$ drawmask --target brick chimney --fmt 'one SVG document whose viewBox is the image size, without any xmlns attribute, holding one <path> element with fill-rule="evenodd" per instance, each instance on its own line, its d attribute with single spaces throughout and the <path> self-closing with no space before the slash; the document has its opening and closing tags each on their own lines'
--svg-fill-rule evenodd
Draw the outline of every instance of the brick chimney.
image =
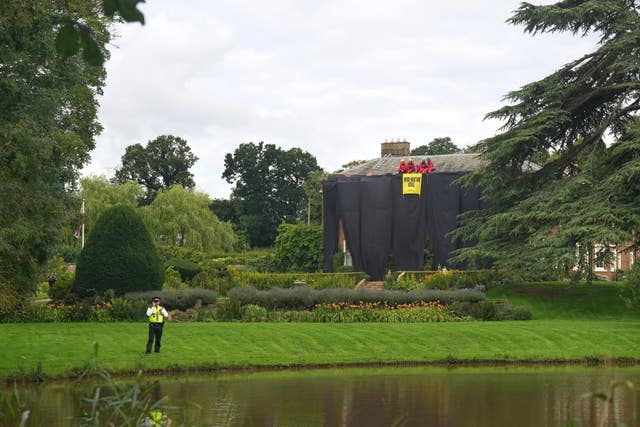
<svg viewBox="0 0 640 427">
<path fill-rule="evenodd" d="M 381 157 L 384 157 L 385 155 L 398 156 L 410 156 L 410 142 L 405 140 L 401 141 L 400 140 L 394 141 L 385 141 L 386 142 L 381 143 Z"/>
</svg>

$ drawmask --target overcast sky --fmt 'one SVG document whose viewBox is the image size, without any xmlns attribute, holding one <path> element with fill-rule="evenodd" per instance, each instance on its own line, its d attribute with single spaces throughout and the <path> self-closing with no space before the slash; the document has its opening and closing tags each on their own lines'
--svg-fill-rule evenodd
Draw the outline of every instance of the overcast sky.
<svg viewBox="0 0 640 427">
<path fill-rule="evenodd" d="M 502 105 L 501 98 L 509 91 L 543 77 L 595 47 L 594 38 L 584 39 L 564 34 L 533 37 L 504 22 L 520 2 L 511 0 L 474 1 L 374 0 L 249 0 L 189 1 L 149 0 L 139 8 L 145 13 L 146 25 L 125 24 L 115 27 L 119 37 L 112 44 L 104 95 L 100 99 L 99 119 L 105 128 L 84 174 L 103 174 L 111 178 L 127 145 L 146 142 L 164 133 L 184 137 L 200 159 L 193 168 L 197 188 L 213 197 L 228 197 L 232 187 L 221 178 L 225 153 L 232 152 L 240 143 L 265 141 L 286 148 L 299 147 L 313 154 L 324 169 L 331 171 L 352 160 L 376 158 L 380 153 L 380 142 L 406 138 L 415 148 L 436 137 L 449 136 L 460 148 L 495 134 L 500 123 L 482 120 L 484 115 Z"/>
</svg>

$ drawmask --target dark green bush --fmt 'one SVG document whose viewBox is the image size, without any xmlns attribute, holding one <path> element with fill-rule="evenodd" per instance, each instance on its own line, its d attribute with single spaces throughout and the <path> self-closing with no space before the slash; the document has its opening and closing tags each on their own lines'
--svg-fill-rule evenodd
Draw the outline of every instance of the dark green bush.
<svg viewBox="0 0 640 427">
<path fill-rule="evenodd" d="M 636 308 L 640 307 L 640 260 L 636 260 L 631 267 L 625 273 L 626 281 L 620 295 L 628 308 Z"/>
<path fill-rule="evenodd" d="M 488 321 L 499 320 L 499 316 L 498 309 L 495 303 L 491 301 L 480 301 L 477 303 L 472 305 L 471 308 L 470 313 L 472 317 L 479 320 Z"/>
<path fill-rule="evenodd" d="M 323 231 L 321 226 L 317 225 L 307 225 L 302 223 L 294 224 L 289 224 L 283 223 L 278 228 L 278 234 L 275 241 L 274 263 L 277 270 L 283 272 L 294 271 L 315 272 L 320 270 L 324 243 Z"/>
<path fill-rule="evenodd" d="M 226 266 L 218 262 L 210 261 L 205 264 L 202 270 L 191 279 L 190 285 L 193 287 L 211 289 L 215 291 L 220 295 L 226 295 L 228 290 L 235 286 L 233 279 Z"/>
<path fill-rule="evenodd" d="M 161 258 L 164 262 L 166 262 L 173 258 L 177 258 L 183 260 L 196 264 L 200 264 L 204 262 L 208 257 L 206 253 L 194 248 L 178 246 L 172 246 L 160 245 L 158 247 L 158 251 Z"/>
<path fill-rule="evenodd" d="M 110 312 L 111 320 L 116 321 L 147 321 L 146 310 L 149 306 L 149 302 L 147 300 L 137 299 L 130 299 L 118 297 L 112 300 Z"/>
<path fill-rule="evenodd" d="M 68 296 L 73 288 L 74 284 L 73 280 L 58 279 L 53 286 L 50 286 L 48 290 L 48 295 L 51 300 L 55 302 L 65 301 L 69 300 Z"/>
<path fill-rule="evenodd" d="M 274 256 L 270 253 L 259 257 L 247 257 L 242 260 L 242 264 L 249 270 L 260 272 L 273 272 L 276 268 L 274 262 Z"/>
<path fill-rule="evenodd" d="M 180 258 L 172 257 L 165 264 L 165 268 L 170 266 L 174 268 L 180 275 L 183 282 L 190 282 L 193 277 L 203 270 L 201 268 L 198 264 Z"/>
<path fill-rule="evenodd" d="M 272 309 L 310 309 L 319 304 L 325 304 L 343 302 L 353 304 L 361 302 L 387 304 L 393 306 L 418 302 L 438 301 L 443 304 L 447 304 L 457 301 L 475 302 L 484 300 L 484 294 L 480 292 L 471 290 L 417 290 L 409 292 L 393 291 L 357 290 L 342 288 L 316 290 L 305 286 L 286 289 L 280 288 L 272 288 L 268 290 L 258 290 L 252 287 L 238 287 L 230 290 L 228 294 L 230 299 L 238 302 L 242 305 L 253 304 Z"/>
<path fill-rule="evenodd" d="M 337 251 L 332 257 L 332 269 L 331 271 L 335 272 L 339 272 L 341 268 L 345 267 L 344 263 L 345 253 L 341 251 Z"/>
<path fill-rule="evenodd" d="M 513 309 L 513 320 L 530 320 L 533 318 L 532 314 L 529 309 L 522 307 L 517 307 Z"/>
<path fill-rule="evenodd" d="M 106 210 L 96 223 L 88 237 L 87 242 L 78 259 L 75 284 L 72 291 L 81 297 L 101 295 L 108 289 L 113 289 L 116 295 L 122 295 L 127 292 L 160 289 L 164 280 L 164 269 L 149 234 L 140 218 L 131 206 L 117 205 Z"/>
<path fill-rule="evenodd" d="M 244 322 L 264 322 L 268 320 L 268 312 L 266 308 L 256 305 L 250 304 L 242 307 L 241 312 L 242 310 L 242 316 L 241 320 Z"/>
<path fill-rule="evenodd" d="M 139 300 L 146 301 L 148 305 L 152 297 L 159 296 L 161 299 L 161 305 L 168 310 L 178 309 L 179 310 L 185 310 L 194 307 L 199 300 L 203 305 L 207 304 L 211 304 L 215 302 L 217 296 L 216 292 L 208 289 L 193 289 L 167 290 L 159 291 L 133 292 L 125 294 L 125 299 L 130 300 Z"/>
<path fill-rule="evenodd" d="M 236 321 L 241 319 L 243 314 L 242 311 L 242 307 L 241 303 L 237 300 L 228 300 L 216 310 L 216 321 Z"/>
<path fill-rule="evenodd" d="M 466 317 L 471 315 L 471 311 L 473 304 L 472 302 L 462 301 L 455 301 L 447 305 L 447 308 L 455 315 L 459 317 Z"/>
<path fill-rule="evenodd" d="M 398 272 L 392 273 L 395 279 L 392 289 L 402 289 L 406 290 L 419 289 L 451 289 L 472 288 L 478 286 L 483 286 L 488 287 L 500 281 L 501 274 L 494 270 L 476 270 L 474 271 L 446 270 L 440 271 L 414 271 Z"/>
</svg>

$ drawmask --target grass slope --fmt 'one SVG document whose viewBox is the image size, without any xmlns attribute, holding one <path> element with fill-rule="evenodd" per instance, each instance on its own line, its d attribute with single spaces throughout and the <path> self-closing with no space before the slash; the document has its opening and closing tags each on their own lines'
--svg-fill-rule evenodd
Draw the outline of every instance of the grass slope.
<svg viewBox="0 0 640 427">
<path fill-rule="evenodd" d="M 487 298 L 505 298 L 514 306 L 526 307 L 531 310 L 534 319 L 571 319 L 596 320 L 615 319 L 640 320 L 640 310 L 626 307 L 619 295 L 623 285 L 614 283 L 595 282 L 591 284 L 584 283 L 572 284 L 568 282 L 557 282 L 553 283 L 527 283 L 494 287 L 487 292 Z"/>
<path fill-rule="evenodd" d="M 166 325 L 162 354 L 143 355 L 147 326 L 143 323 L 9 324 L 0 325 L 0 379 L 16 372 L 24 355 L 24 368 L 30 372 L 40 361 L 45 375 L 64 375 L 83 367 L 92 356 L 92 341 L 99 342 L 99 359 L 101 366 L 114 371 L 124 371 L 205 367 L 320 365 L 368 363 L 415 362 L 434 362 L 453 358 L 466 361 L 513 360 L 572 360 L 590 358 L 627 358 L 640 359 L 640 342 L 637 338 L 640 321 L 595 321 L 536 320 L 525 322 L 475 322 L 428 324 L 376 324 L 248 323 L 176 323 Z"/>
</svg>

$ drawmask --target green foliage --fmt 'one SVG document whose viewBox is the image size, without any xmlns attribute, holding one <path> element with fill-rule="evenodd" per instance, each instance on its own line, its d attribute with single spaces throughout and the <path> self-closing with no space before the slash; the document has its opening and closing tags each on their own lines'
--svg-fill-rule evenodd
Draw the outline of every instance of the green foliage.
<svg viewBox="0 0 640 427">
<path fill-rule="evenodd" d="M 308 224 L 314 224 L 321 225 L 322 220 L 323 198 L 322 190 L 323 182 L 329 176 L 322 168 L 309 173 L 308 178 L 304 181 L 303 188 L 306 198 L 301 207 L 300 210 L 306 213 L 304 221 Z"/>
<path fill-rule="evenodd" d="M 329 288 L 318 290 L 303 286 L 287 289 L 279 288 L 272 288 L 268 290 L 259 290 L 252 287 L 238 287 L 230 290 L 228 294 L 230 299 L 239 301 L 242 305 L 253 304 L 272 309 L 310 309 L 319 304 L 344 303 L 350 304 L 363 303 L 371 303 L 395 307 L 399 305 L 423 302 L 439 302 L 443 304 L 447 304 L 457 301 L 475 302 L 484 300 L 484 294 L 480 292 L 471 290 L 416 290 L 408 292 L 398 291 L 386 291 L 358 290 L 339 288 Z"/>
<path fill-rule="evenodd" d="M 55 256 L 39 269 L 38 275 L 40 284 L 42 283 L 50 298 L 55 301 L 64 301 L 66 296 L 71 290 L 74 280 L 74 272 L 68 267 L 63 258 L 59 256 Z M 50 287 L 47 281 L 48 276 L 51 272 L 55 273 L 57 279 L 54 286 Z"/>
<path fill-rule="evenodd" d="M 228 290 L 235 286 L 229 270 L 222 264 L 211 261 L 209 261 L 203 269 L 192 278 L 190 285 L 193 287 L 211 289 L 222 295 L 226 295 Z"/>
<path fill-rule="evenodd" d="M 479 301 L 478 303 L 471 305 L 470 313 L 473 318 L 480 320 L 486 321 L 490 321 L 499 320 L 498 309 L 495 303 L 491 301 Z"/>
<path fill-rule="evenodd" d="M 338 174 L 342 173 L 347 170 L 351 169 L 362 164 L 367 163 L 367 160 L 354 160 L 341 165 L 341 167 L 332 173 L 337 174 Z"/>
<path fill-rule="evenodd" d="M 305 217 L 305 210 L 301 210 L 303 202 L 307 200 L 303 186 L 312 171 L 319 170 L 315 157 L 299 148 L 284 150 L 274 145 L 260 142 L 259 144 L 249 143 L 242 144 L 232 153 L 225 154 L 225 169 L 222 176 L 228 183 L 234 184 L 232 199 L 237 202 L 238 222 L 236 226 L 240 233 L 245 234 L 251 247 L 263 247 L 272 245 L 276 237 L 278 225 L 283 222 L 292 224 Z"/>
<path fill-rule="evenodd" d="M 5 322 L 12 317 L 14 313 L 18 311 L 22 308 L 23 300 L 13 286 L 12 286 L 0 276 L 0 322 Z"/>
<path fill-rule="evenodd" d="M 295 271 L 314 272 L 319 270 L 322 258 L 324 244 L 322 227 L 318 225 L 294 224 L 283 224 L 278 227 L 278 235 L 275 241 L 275 245 L 274 260 L 277 270 L 285 272 L 288 271 Z"/>
<path fill-rule="evenodd" d="M 147 204 L 151 203 L 161 189 L 168 189 L 175 185 L 179 185 L 186 189 L 195 187 L 193 175 L 189 170 L 198 159 L 192 152 L 186 140 L 172 135 L 162 135 L 148 142 L 146 148 L 139 144 L 135 144 L 127 147 L 125 153 L 122 157 L 122 166 L 115 172 L 115 181 L 122 184 L 128 181 L 135 181 L 145 188 L 146 192 L 143 202 Z"/>
<path fill-rule="evenodd" d="M 640 261 L 636 261 L 626 273 L 626 280 L 620 294 L 627 307 L 632 308 L 636 308 L 640 307 Z"/>
<path fill-rule="evenodd" d="M 522 307 L 517 307 L 513 308 L 513 320 L 531 320 L 533 317 L 531 312 L 529 309 Z"/>
<path fill-rule="evenodd" d="M 267 309 L 258 305 L 249 304 L 243 306 L 241 310 L 242 314 L 241 320 L 244 322 L 262 322 L 267 321 L 268 317 L 268 313 Z"/>
<path fill-rule="evenodd" d="M 235 269 L 228 270 L 234 282 L 237 286 L 253 286 L 259 289 L 268 289 L 273 287 L 288 288 L 302 282 L 311 287 L 316 289 L 329 288 L 353 288 L 358 282 L 366 277 L 366 274 L 361 272 L 343 273 L 265 273 L 246 271 Z"/>
<path fill-rule="evenodd" d="M 110 309 L 108 313 L 111 320 L 114 321 L 147 321 L 146 310 L 150 304 L 145 300 L 133 300 L 121 297 L 117 297 L 112 299 L 110 306 L 106 306 Z"/>
<path fill-rule="evenodd" d="M 88 176 L 80 179 L 81 192 L 78 197 L 85 200 L 85 207 L 84 220 L 86 233 L 90 233 L 93 229 L 99 217 L 109 208 L 119 204 L 133 207 L 137 207 L 144 194 L 143 188 L 136 182 L 130 181 L 120 184 L 115 184 L 110 182 L 103 176 Z"/>
<path fill-rule="evenodd" d="M 240 320 L 243 314 L 242 310 L 242 306 L 239 300 L 227 300 L 222 306 L 217 309 L 216 314 L 216 320 L 226 322 Z"/>
<path fill-rule="evenodd" d="M 461 225 L 452 235 L 457 242 L 476 242 L 474 246 L 459 250 L 455 259 L 473 265 L 493 264 L 504 269 L 519 270 L 538 275 L 564 274 L 576 266 L 589 272 L 590 263 L 576 260 L 576 248 L 592 248 L 595 243 L 607 244 L 638 243 L 637 236 L 640 213 L 640 125 L 637 120 L 640 107 L 640 57 L 637 53 L 640 30 L 637 7 L 634 3 L 614 0 L 587 0 L 540 6 L 522 3 L 508 22 L 521 25 L 531 34 L 567 31 L 580 35 L 594 32 L 600 35 L 599 45 L 594 51 L 567 64 L 548 76 L 507 94 L 506 101 L 510 103 L 486 116 L 504 122 L 502 132 L 481 142 L 479 149 L 488 166 L 461 178 L 461 184 L 483 188 L 483 197 L 490 202 L 489 207 L 480 211 L 471 211 L 461 216 Z M 531 167 L 530 162 L 550 154 L 541 168 Z"/>
<path fill-rule="evenodd" d="M 168 409 L 165 400 L 159 396 L 159 382 L 144 382 L 141 371 L 137 374 L 134 383 L 115 381 L 107 371 L 100 371 L 101 385 L 95 387 L 89 398 L 82 399 L 80 427 L 93 427 L 101 425 L 112 426 L 125 426 L 129 427 L 151 425 L 155 424 L 151 420 L 152 414 L 166 414 Z"/>
<path fill-rule="evenodd" d="M 190 288 L 192 289 L 166 290 L 159 291 L 129 292 L 123 297 L 128 300 L 146 301 L 147 307 L 152 298 L 158 296 L 161 298 L 161 305 L 168 310 L 178 309 L 179 310 L 184 310 L 195 307 L 199 303 L 204 305 L 208 304 L 212 304 L 216 302 L 217 295 L 214 291 L 207 289 L 202 289 Z"/>
<path fill-rule="evenodd" d="M 347 306 L 335 304 L 317 307 L 311 310 L 291 310 L 283 311 L 275 310 L 269 311 L 259 306 L 251 305 L 244 306 L 241 320 L 245 322 L 306 322 L 329 323 L 366 323 L 370 322 L 383 323 L 422 323 L 447 322 L 465 320 L 455 315 L 441 305 L 433 304 L 417 305 L 413 307 L 393 308 L 379 308 L 356 305 Z"/>
<path fill-rule="evenodd" d="M 202 268 L 198 264 L 179 258 L 174 257 L 170 259 L 165 263 L 165 267 L 173 267 L 178 272 L 183 282 L 190 282 L 195 275 L 201 272 Z"/>
<path fill-rule="evenodd" d="M 269 249 L 247 251 L 236 254 L 229 254 L 223 257 L 214 257 L 215 261 L 221 264 L 230 266 L 232 265 L 245 271 L 270 272 L 275 271 L 273 250 Z"/>
<path fill-rule="evenodd" d="M 210 200 L 206 194 L 186 189 L 177 184 L 170 188 L 159 191 L 150 205 L 143 208 L 142 213 L 146 224 L 155 241 L 162 245 L 171 246 L 186 247 L 206 253 L 230 251 L 236 248 L 237 238 L 230 223 L 222 223 L 209 209 Z"/>
<path fill-rule="evenodd" d="M 55 45 L 57 52 L 62 58 L 66 59 L 76 55 L 82 47 L 82 59 L 87 64 L 93 66 L 102 66 L 106 59 L 103 46 L 104 42 L 95 32 L 95 27 L 90 26 L 86 21 L 78 17 L 71 11 L 67 11 L 68 14 L 63 14 L 55 23 L 60 24 L 55 40 Z M 144 25 L 144 16 L 137 8 L 137 3 L 145 2 L 142 0 L 103 0 L 102 3 L 104 15 L 109 18 L 113 19 L 118 16 L 127 22 L 139 22 Z"/>
<path fill-rule="evenodd" d="M 448 137 L 441 137 L 435 138 L 430 142 L 428 144 L 417 147 L 412 150 L 410 154 L 414 156 L 421 155 L 431 155 L 452 154 L 459 153 L 461 150 L 452 142 L 451 138 L 447 136 Z"/>
<path fill-rule="evenodd" d="M 451 270 L 439 270 L 441 271 L 402 272 L 395 274 L 390 272 L 390 278 L 385 277 L 385 282 L 389 282 L 388 287 L 385 283 L 385 288 L 390 289 L 400 289 L 404 290 L 423 289 L 452 289 L 471 288 L 477 286 L 483 286 L 487 287 L 501 280 L 502 274 L 494 270 L 471 270 L 467 271 Z"/>
<path fill-rule="evenodd" d="M 106 55 L 105 45 L 109 42 L 108 21 L 91 2 L 72 2 L 53 0 L 45 2 L 0 1 L 0 26 L 1 30 L 0 53 L 1 62 L 0 73 L 0 196 L 0 276 L 11 277 L 10 285 L 23 294 L 33 291 L 38 266 L 47 260 L 65 232 L 71 233 L 66 227 L 71 206 L 69 191 L 73 189 L 79 171 L 89 159 L 89 151 L 95 147 L 94 138 L 102 129 L 97 120 L 97 96 L 104 86 L 105 70 L 100 66 L 92 66 L 75 57 L 64 59 L 56 50 L 56 39 L 65 17 L 73 16 L 90 30 L 99 49 Z"/>
<path fill-rule="evenodd" d="M 165 277 L 164 282 L 161 288 L 165 290 L 168 289 L 183 289 L 188 286 L 182 281 L 181 275 L 177 269 L 170 265 L 165 268 Z"/>
<path fill-rule="evenodd" d="M 117 205 L 107 210 L 98 220 L 94 229 L 89 235 L 84 249 L 78 259 L 74 292 L 81 296 L 100 295 L 111 288 L 118 296 L 131 291 L 160 289 L 164 278 L 164 273 L 160 259 L 148 233 L 142 221 L 132 207 Z"/>
</svg>

